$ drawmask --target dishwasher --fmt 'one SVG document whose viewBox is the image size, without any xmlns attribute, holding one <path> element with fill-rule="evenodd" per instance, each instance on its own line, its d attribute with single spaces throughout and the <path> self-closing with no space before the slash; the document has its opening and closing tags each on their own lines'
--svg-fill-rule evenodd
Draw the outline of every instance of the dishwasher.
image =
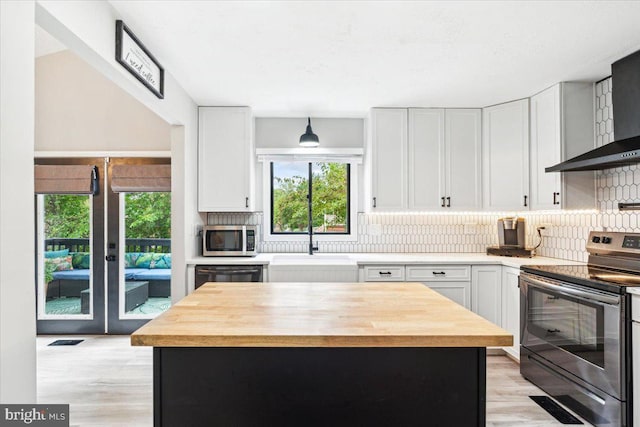
<svg viewBox="0 0 640 427">
<path fill-rule="evenodd" d="M 263 265 L 197 265 L 195 268 L 195 289 L 207 282 L 262 282 Z"/>
</svg>

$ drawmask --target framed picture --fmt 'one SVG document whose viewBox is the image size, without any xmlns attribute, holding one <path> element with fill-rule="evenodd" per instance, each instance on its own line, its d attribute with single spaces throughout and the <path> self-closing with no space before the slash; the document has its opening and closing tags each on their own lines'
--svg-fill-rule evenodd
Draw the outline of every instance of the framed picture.
<svg viewBox="0 0 640 427">
<path fill-rule="evenodd" d="M 126 25 L 120 20 L 116 20 L 116 60 L 160 99 L 164 99 L 164 69 L 153 56 Z"/>
</svg>

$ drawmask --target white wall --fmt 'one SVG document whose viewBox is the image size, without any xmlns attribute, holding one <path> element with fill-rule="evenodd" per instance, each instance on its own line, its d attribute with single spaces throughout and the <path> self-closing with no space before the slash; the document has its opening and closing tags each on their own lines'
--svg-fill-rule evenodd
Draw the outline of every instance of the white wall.
<svg viewBox="0 0 640 427">
<path fill-rule="evenodd" d="M 170 125 L 71 51 L 67 50 L 36 58 L 35 67 L 35 151 L 158 151 L 169 151 L 171 147 Z"/>
<path fill-rule="evenodd" d="M 115 21 L 121 18 L 107 1 L 74 2 L 54 0 L 36 2 L 36 23 L 99 72 L 148 108 L 168 123 L 178 128 L 171 131 L 171 137 L 176 139 L 171 141 L 172 159 L 172 177 L 182 177 L 172 180 L 172 254 L 173 258 L 172 279 L 172 298 L 175 303 L 186 294 L 186 268 L 185 259 L 196 256 L 197 240 L 189 230 L 193 230 L 196 224 L 202 224 L 202 219 L 197 212 L 196 195 L 197 175 L 197 106 L 171 74 L 171 70 L 165 70 L 165 99 L 159 99 L 138 81 L 115 60 Z M 136 28 L 131 29 L 144 43 L 144 35 L 136 32 Z M 161 52 L 154 52 L 156 56 L 161 57 Z"/>
<path fill-rule="evenodd" d="M 34 262 L 34 202 L 33 191 L 34 117 L 34 1 L 0 1 L 0 124 L 0 221 L 0 403 L 36 403 L 35 293 L 33 280 Z"/>
<path fill-rule="evenodd" d="M 311 127 L 320 140 L 321 148 L 364 148 L 364 119 L 340 118 L 311 118 Z M 297 148 L 300 136 L 305 133 L 308 118 L 255 118 L 255 139 L 257 148 Z"/>
</svg>

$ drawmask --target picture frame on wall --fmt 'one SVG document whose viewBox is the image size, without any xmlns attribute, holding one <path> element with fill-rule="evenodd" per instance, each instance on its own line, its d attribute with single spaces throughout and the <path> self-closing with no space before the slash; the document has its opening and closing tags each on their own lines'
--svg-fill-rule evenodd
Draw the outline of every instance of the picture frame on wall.
<svg viewBox="0 0 640 427">
<path fill-rule="evenodd" d="M 115 59 L 154 94 L 160 99 L 164 99 L 164 69 L 150 52 L 146 48 L 135 35 L 124 23 L 122 20 L 116 20 L 116 48 Z"/>
</svg>

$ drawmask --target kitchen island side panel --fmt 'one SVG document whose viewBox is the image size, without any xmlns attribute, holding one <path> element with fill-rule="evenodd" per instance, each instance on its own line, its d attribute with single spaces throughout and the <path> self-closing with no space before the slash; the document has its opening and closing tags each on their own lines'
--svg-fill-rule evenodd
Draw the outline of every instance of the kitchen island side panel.
<svg viewBox="0 0 640 427">
<path fill-rule="evenodd" d="M 484 426 L 486 401 L 486 348 L 435 348 L 431 347 L 401 348 L 258 348 L 154 347 L 154 426 L 200 426 L 223 425 L 246 426 L 318 426 L 389 425 L 418 426 Z"/>
</svg>

